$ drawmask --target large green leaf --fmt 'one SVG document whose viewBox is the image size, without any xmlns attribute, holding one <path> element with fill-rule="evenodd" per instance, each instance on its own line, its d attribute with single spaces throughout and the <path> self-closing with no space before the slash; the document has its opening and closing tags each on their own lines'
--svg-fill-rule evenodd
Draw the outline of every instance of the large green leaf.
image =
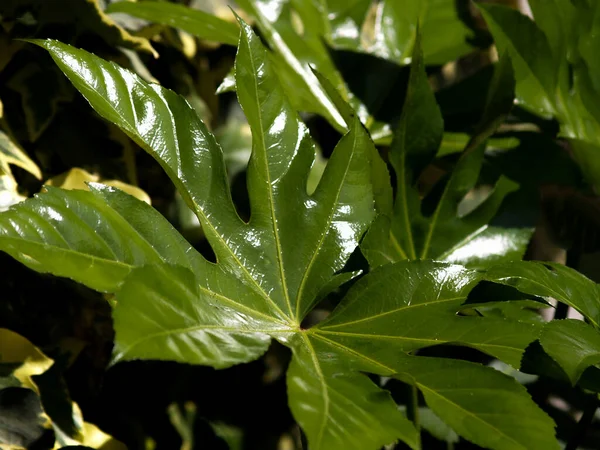
<svg viewBox="0 0 600 450">
<path fill-rule="evenodd" d="M 110 13 L 126 13 L 150 21 L 179 28 L 201 38 L 233 45 L 237 45 L 239 31 L 235 24 L 199 10 L 192 9 L 178 4 L 162 2 L 146 1 L 144 2 L 123 2 L 111 3 L 105 12 Z"/>
<path fill-rule="evenodd" d="M 92 192 L 51 190 L 0 216 L 1 244 L 8 251 L 36 269 L 74 278 L 92 287 L 116 293 L 114 313 L 116 336 L 115 360 L 164 359 L 223 367 L 259 358 L 273 338 L 292 348 L 293 356 L 288 375 L 289 404 L 313 449 L 346 448 L 375 449 L 400 438 L 415 450 L 419 445 L 418 433 L 386 392 L 359 372 L 402 376 L 413 373 L 408 355 L 422 348 L 446 343 L 469 346 L 517 366 L 524 349 L 538 337 L 539 325 L 502 318 L 464 316 L 460 314 L 467 296 L 482 274 L 464 267 L 426 261 L 394 263 L 371 272 L 354 285 L 330 318 L 315 327 L 304 330 L 302 321 L 325 293 L 356 274 L 342 271 L 374 216 L 378 196 L 371 185 L 374 147 L 363 125 L 339 96 L 334 99 L 349 128 L 336 147 L 313 194 L 308 195 L 307 184 L 316 149 L 305 127 L 288 101 L 268 54 L 249 26 L 242 22 L 235 74 L 238 97 L 252 131 L 252 152 L 247 172 L 251 217 L 247 224 L 239 218 L 231 200 L 221 149 L 188 103 L 176 94 L 88 53 L 54 41 L 38 41 L 100 115 L 116 124 L 160 163 L 197 216 L 217 258 L 216 265 L 203 259 L 148 205 L 114 189 L 94 185 Z M 500 406 L 476 411 L 475 400 L 454 399 L 464 413 L 460 425 L 452 425 L 462 436 L 491 448 L 505 449 L 507 439 L 517 443 L 534 438 L 533 448 L 554 448 L 552 422 L 539 411 L 525 392 L 510 381 L 486 385 L 484 400 Z M 415 376 L 424 392 L 445 396 L 443 381 L 427 379 L 415 364 Z M 507 412 L 501 399 L 508 392 L 521 407 Z M 530 417 L 531 435 L 517 426 L 522 410 Z M 449 416 L 442 405 L 430 403 L 439 417 Z M 481 368 L 478 383 L 485 385 L 490 369 Z M 486 439 L 492 428 L 499 431 Z"/>
<path fill-rule="evenodd" d="M 279 337 L 298 332 L 300 322 L 324 287 L 332 288 L 331 279 L 343 266 L 373 216 L 373 198 L 369 185 L 370 142 L 367 134 L 356 118 L 332 155 L 319 185 L 310 197 L 305 190 L 315 150 L 307 131 L 287 102 L 264 49 L 245 23 L 236 65 L 237 91 L 253 132 L 253 151 L 248 170 L 248 185 L 253 217 L 247 225 L 239 219 L 231 202 L 220 149 L 189 105 L 176 95 L 155 85 L 149 85 L 128 72 L 89 54 L 52 41 L 41 42 L 78 89 L 82 92 L 99 113 L 118 125 L 161 163 L 197 215 L 216 254 L 219 265 L 199 264 L 192 273 L 178 268 L 142 268 L 135 270 L 119 294 L 115 314 L 117 326 L 117 359 L 160 358 L 224 366 L 258 357 L 267 348 L 268 335 Z M 338 435 L 328 427 L 325 431 L 326 442 L 361 442 L 368 447 L 399 435 L 397 431 L 361 438 L 358 429 L 347 435 Z M 382 403 L 369 400 L 359 403 L 368 413 L 381 417 L 389 412 L 393 403 L 388 399 Z M 391 420 L 400 425 L 407 420 L 398 412 Z M 146 286 L 148 296 L 139 296 L 137 286 Z M 177 307 L 173 310 L 172 295 L 179 292 Z M 140 265 L 160 261 L 154 260 L 140 261 Z M 247 324 L 235 333 L 236 324 Z M 378 391 L 377 386 L 369 386 L 368 392 Z M 309 434 L 311 441 L 322 438 Z M 165 276 L 152 276 L 157 270 Z M 356 390 L 358 398 L 366 394 Z M 148 283 L 148 277 L 157 283 Z"/>
<path fill-rule="evenodd" d="M 569 319 L 568 320 L 552 321 L 546 325 L 540 338 L 540 342 L 545 352 L 549 355 L 558 363 L 568 376 L 574 386 L 581 376 L 585 369 L 592 365 L 600 363 L 600 333 L 591 326 L 582 321 Z"/>
<path fill-rule="evenodd" d="M 344 448 L 360 450 L 367 448 L 378 448 L 387 443 L 393 442 L 398 436 L 413 449 L 420 448 L 418 435 L 416 429 L 398 410 L 391 400 L 390 394 L 374 385 L 364 374 L 352 373 L 342 369 L 338 365 L 328 363 L 327 359 L 334 359 L 331 353 L 305 335 L 300 337 L 294 346 L 294 357 L 287 372 L 288 395 L 292 412 L 307 434 L 314 437 L 311 443 L 311 448 L 325 449 L 336 448 L 339 444 L 339 437 L 359 432 L 362 438 L 346 442 Z"/>
<path fill-rule="evenodd" d="M 516 185 L 505 178 L 500 178 L 491 194 L 480 204 L 467 214 L 459 214 L 460 203 L 476 184 L 483 160 L 486 139 L 501 122 L 512 106 L 514 83 L 510 61 L 504 56 L 497 65 L 488 97 L 487 104 L 479 129 L 470 140 L 451 174 L 443 179 L 422 202 L 416 185 L 422 171 L 435 159 L 442 140 L 443 130 L 442 117 L 426 75 L 418 42 L 414 56 L 406 99 L 390 152 L 390 161 L 397 177 L 397 189 L 393 213 L 380 215 L 370 230 L 361 247 L 370 264 L 376 266 L 405 259 L 424 259 L 428 258 L 480 265 L 499 260 L 520 259 L 531 235 L 531 228 L 504 228 L 490 225 L 505 196 L 516 189 Z"/>
<path fill-rule="evenodd" d="M 195 364 L 203 364 L 222 368 L 256 359 L 267 350 L 271 338 L 265 333 L 276 333 L 278 328 L 289 333 L 288 326 L 273 317 L 258 311 L 254 305 L 262 303 L 260 297 L 237 280 L 223 273 L 219 266 L 207 264 L 197 277 L 188 269 L 178 266 L 147 266 L 135 269 L 117 295 L 117 306 L 114 313 L 115 327 L 117 334 L 114 362 L 125 359 L 163 359 Z"/>
</svg>

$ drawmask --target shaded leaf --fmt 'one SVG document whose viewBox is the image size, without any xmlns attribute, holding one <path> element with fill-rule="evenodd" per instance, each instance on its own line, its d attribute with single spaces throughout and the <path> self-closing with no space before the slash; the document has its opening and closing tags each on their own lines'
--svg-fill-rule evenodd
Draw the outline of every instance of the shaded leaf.
<svg viewBox="0 0 600 450">
<path fill-rule="evenodd" d="M 60 9 L 51 2 L 43 0 L 4 0 L 0 6 L 0 13 L 8 19 L 20 17 L 24 10 L 32 12 L 35 18 L 42 24 L 62 24 L 69 27 L 74 26 L 76 33 L 93 33 L 99 36 L 109 44 L 115 46 L 121 46 L 148 53 L 157 58 L 158 55 L 151 45 L 148 39 L 131 34 L 105 14 L 100 5 L 99 0 L 62 0 Z"/>
<path fill-rule="evenodd" d="M 427 78 L 417 43 L 404 107 L 390 152 L 390 162 L 397 176 L 397 189 L 393 214 L 389 217 L 378 217 L 360 247 L 372 266 L 376 266 L 405 259 L 422 259 L 431 258 L 475 265 L 484 265 L 496 260 L 521 259 L 533 230 L 525 228 L 506 228 L 490 224 L 507 195 L 518 187 L 506 178 L 500 178 L 492 192 L 469 213 L 460 213 L 461 203 L 476 184 L 483 159 L 486 140 L 509 112 L 512 105 L 514 83 L 510 61 L 504 56 L 497 65 L 488 95 L 485 111 L 477 131 L 468 143 L 452 172 L 434 187 L 422 201 L 416 185 L 419 175 L 434 159 L 442 141 L 443 129 L 442 117 Z"/>
<path fill-rule="evenodd" d="M 552 435 L 553 421 L 543 413 L 541 409 L 527 398 L 525 388 L 509 377 L 493 369 L 476 364 L 457 360 L 417 357 L 404 362 L 405 366 L 404 370 L 395 376 L 418 387 L 422 391 L 428 406 L 460 435 L 483 447 L 504 450 L 523 449 L 556 449 L 561 448 Z"/>
<path fill-rule="evenodd" d="M 575 385 L 581 376 L 585 369 L 592 365 L 600 363 L 600 333 L 591 326 L 582 321 L 569 319 L 568 320 L 552 321 L 545 326 L 540 338 L 540 342 L 545 352 L 549 354 L 561 367 L 568 376 L 572 384 Z"/>
<path fill-rule="evenodd" d="M 42 177 L 40 169 L 27 155 L 7 134 L 0 130 L 0 173 L 7 175 L 11 174 L 10 168 L 7 166 L 11 164 L 17 166 L 27 171 L 39 179 Z"/>
</svg>

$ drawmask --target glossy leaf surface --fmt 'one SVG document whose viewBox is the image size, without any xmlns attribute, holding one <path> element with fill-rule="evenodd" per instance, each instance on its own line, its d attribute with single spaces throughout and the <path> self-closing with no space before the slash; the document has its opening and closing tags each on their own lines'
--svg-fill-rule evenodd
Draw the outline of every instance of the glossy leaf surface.
<svg viewBox="0 0 600 450">
<path fill-rule="evenodd" d="M 299 423 L 309 436 L 314 436 L 311 446 L 324 449 L 334 448 L 341 437 L 360 429 L 361 439 L 347 442 L 347 448 L 359 450 L 363 448 L 378 448 L 393 441 L 399 437 L 414 450 L 420 448 L 418 434 L 412 423 L 401 413 L 391 399 L 390 394 L 373 384 L 364 374 L 350 373 L 333 364 L 327 364 L 328 352 L 323 352 L 323 348 L 312 342 L 309 337 L 302 336 L 300 342 L 295 345 L 294 357 L 287 372 L 288 393 L 291 409 Z"/>
<path fill-rule="evenodd" d="M 196 278 L 190 270 L 177 266 L 145 266 L 134 271 L 117 295 L 117 305 L 114 313 L 115 327 L 118 333 L 114 355 L 114 361 L 129 359 L 164 359 L 186 363 L 210 365 L 217 368 L 222 368 L 256 359 L 267 350 L 270 340 L 268 334 L 286 326 L 276 320 L 253 309 L 252 305 L 257 303 L 256 294 L 249 292 L 236 279 L 231 279 L 216 266 L 207 264 L 199 274 L 202 278 Z"/>
<path fill-rule="evenodd" d="M 77 191 L 66 191 L 49 187 L 47 192 L 14 207 L 0 216 L 0 248 L 29 267 L 36 270 L 70 278 L 101 291 L 114 292 L 133 267 L 163 261 L 195 268 L 200 257 L 160 214 L 148 205 L 116 189 L 101 185 L 91 185 L 93 192 Z"/>
<path fill-rule="evenodd" d="M 537 324 L 527 324 L 511 320 L 461 316 L 457 314 L 471 289 L 480 279 L 479 274 L 460 266 L 426 261 L 410 263 L 406 261 L 378 268 L 355 284 L 331 316 L 309 331 L 310 335 L 332 346 L 363 354 L 376 355 L 374 359 L 388 365 L 393 363 L 398 354 L 413 352 L 418 349 L 435 345 L 451 343 L 466 345 L 480 350 L 518 367 L 525 347 L 535 340 L 541 330 Z M 380 347 L 375 354 L 376 342 L 380 342 Z M 379 299 L 371 303 L 369 299 Z"/>
<path fill-rule="evenodd" d="M 243 32 L 236 64 L 237 91 L 253 132 L 253 150 L 248 169 L 248 180 L 252 217 L 248 225 L 239 219 L 231 202 L 220 149 L 187 103 L 171 92 L 147 84 L 130 73 L 91 55 L 54 42 L 43 43 L 75 85 L 99 113 L 118 125 L 161 163 L 197 214 L 220 264 L 216 267 L 203 260 L 190 272 L 179 268 L 149 267 L 136 269 L 119 292 L 114 315 L 117 325 L 117 359 L 146 358 L 183 360 L 222 367 L 256 358 L 265 351 L 271 335 L 281 339 L 298 332 L 298 325 L 324 287 L 330 286 L 333 274 L 341 269 L 374 215 L 369 166 L 369 137 L 356 118 L 350 125 L 351 130 L 338 144 L 314 193 L 307 195 L 307 182 L 315 150 L 305 127 L 287 102 L 264 49 L 247 25 L 243 24 Z M 374 436 L 361 438 L 357 430 L 339 435 L 332 427 L 325 427 L 317 435 L 309 434 L 309 440 L 318 442 L 361 443 L 368 446 L 399 437 L 398 432 L 380 428 Z M 394 408 L 389 396 L 375 402 L 368 394 L 380 389 L 365 382 L 366 392 L 356 391 L 356 397 L 366 396 L 357 413 L 382 417 Z M 389 419 L 410 428 L 405 418 L 399 413 Z M 178 293 L 174 310 L 172 292 Z M 143 297 L 137 295 L 140 289 L 148 294 Z M 299 237 L 298 226 L 305 230 Z M 157 282 L 148 284 L 148 276 Z"/>
<path fill-rule="evenodd" d="M 223 367 L 256 359 L 267 350 L 271 337 L 292 348 L 293 356 L 288 375 L 289 406 L 304 430 L 312 449 L 346 448 L 375 449 L 399 439 L 418 449 L 418 434 L 387 393 L 359 371 L 388 376 L 413 372 L 408 355 L 422 348 L 443 344 L 466 345 L 518 366 L 523 349 L 538 337 L 539 325 L 504 318 L 463 316 L 458 313 L 472 288 L 482 278 L 480 273 L 463 267 L 425 261 L 390 264 L 370 272 L 356 283 L 327 320 L 306 330 L 300 324 L 323 295 L 357 273 L 343 273 L 343 268 L 373 219 L 384 198 L 373 179 L 374 147 L 363 125 L 339 96 L 331 99 L 349 129 L 337 145 L 314 192 L 308 195 L 308 180 L 316 151 L 307 130 L 290 104 L 276 74 L 277 67 L 249 26 L 243 22 L 235 70 L 237 94 L 252 132 L 252 151 L 246 176 L 251 212 L 248 224 L 239 218 L 232 202 L 221 149 L 186 100 L 159 86 L 148 84 L 130 72 L 83 51 L 52 41 L 36 42 L 48 50 L 61 69 L 100 115 L 116 124 L 160 163 L 198 218 L 217 259 L 216 265 L 201 258 L 147 205 L 113 189 L 94 186 L 93 192 L 52 190 L 1 217 L 19 222 L 19 230 L 6 228 L 6 248 L 27 263 L 32 263 L 19 253 L 25 243 L 33 249 L 46 239 L 34 233 L 40 230 L 52 238 L 52 248 L 67 261 L 57 270 L 48 256 L 38 254 L 36 269 L 74 278 L 94 288 L 116 292 L 115 320 L 116 336 L 115 360 L 164 359 Z M 476 402 L 444 393 L 443 380 L 431 380 L 421 373 L 422 365 L 415 366 L 422 391 L 454 399 L 453 411 L 469 410 L 453 428 L 465 437 L 490 448 L 506 449 L 505 438 L 522 443 L 525 433 L 514 425 L 526 410 L 541 446 L 553 441 L 553 425 L 512 379 L 497 390 L 486 385 L 493 403 L 511 390 L 522 410 L 474 410 Z M 76 235 L 81 220 L 93 221 L 98 236 Z M 53 201 L 77 217 L 57 220 L 51 207 Z M 491 428 L 501 429 L 501 440 L 485 439 Z M 99 260 L 81 275 L 80 260 Z M 434 413 L 444 417 L 444 405 L 430 401 Z M 79 259 L 65 252 L 70 246 Z M 18 233 L 25 228 L 30 232 L 24 237 Z M 127 237 L 117 243 L 115 235 Z"/>
</svg>

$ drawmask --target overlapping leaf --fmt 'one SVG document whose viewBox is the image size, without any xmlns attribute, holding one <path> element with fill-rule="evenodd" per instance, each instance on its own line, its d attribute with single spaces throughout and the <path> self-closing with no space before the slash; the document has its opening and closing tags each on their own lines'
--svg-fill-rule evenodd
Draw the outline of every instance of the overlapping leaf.
<svg viewBox="0 0 600 450">
<path fill-rule="evenodd" d="M 507 179 L 501 177 L 491 194 L 479 205 L 466 215 L 459 216 L 459 206 L 467 194 L 476 184 L 483 159 L 486 139 L 512 107 L 513 78 L 510 63 L 505 57 L 498 64 L 488 99 L 486 110 L 479 129 L 467 145 L 451 174 L 434 187 L 422 202 L 416 185 L 420 174 L 434 159 L 442 140 L 443 122 L 441 114 L 432 92 L 424 68 L 421 53 L 417 42 L 405 104 L 390 152 L 390 161 L 397 177 L 397 189 L 393 213 L 379 215 L 362 245 L 363 252 L 371 264 L 375 266 L 405 259 L 424 259 L 429 258 L 475 264 L 485 264 L 495 260 L 508 259 L 520 259 L 531 234 L 531 228 L 503 228 L 491 226 L 490 222 L 496 214 L 505 196 L 517 187 Z"/>
<path fill-rule="evenodd" d="M 130 13 L 140 18 L 166 25 L 175 26 L 204 39 L 211 40 L 232 45 L 237 45 L 238 29 L 234 24 L 207 13 L 176 4 L 160 2 L 118 2 L 116 3 L 111 3 L 107 9 L 106 13 Z"/>
<path fill-rule="evenodd" d="M 3 211 L 12 205 L 24 200 L 23 196 L 19 194 L 17 187 L 17 183 L 12 174 L 10 165 L 16 165 L 26 170 L 38 178 L 41 178 L 41 172 L 39 168 L 25 153 L 21 148 L 19 148 L 7 134 L 0 130 L 0 211 Z M 0 101 L 0 119 L 2 116 L 2 104 Z"/>
<path fill-rule="evenodd" d="M 91 185 L 92 192 L 78 191 L 69 191 L 48 187 L 46 193 L 39 194 L 35 199 L 19 204 L 0 216 L 0 248 L 26 265 L 36 270 L 70 278 L 101 291 L 114 292 L 134 266 L 165 261 L 191 268 L 196 268 L 201 258 L 158 212 L 145 203 L 137 200 L 119 190 L 101 185 Z"/>
<path fill-rule="evenodd" d="M 513 9 L 496 5 L 481 5 L 482 11 L 499 49 L 508 51 L 512 59 L 517 80 L 517 95 L 524 106 L 543 116 L 554 116 L 561 122 L 561 134 L 571 139 L 574 154 L 588 180 L 598 188 L 600 184 L 600 166 L 597 161 L 600 126 L 600 111 L 597 106 L 600 99 L 600 83 L 598 83 L 595 51 L 600 24 L 597 4 L 589 5 L 585 2 L 561 1 L 551 2 L 532 1 L 535 22 Z"/>
<path fill-rule="evenodd" d="M 120 127 L 161 164 L 199 220 L 217 258 L 217 265 L 205 261 L 148 205 L 112 188 L 92 185 L 92 192 L 51 190 L 0 216 L 0 248 L 37 270 L 70 277 L 97 289 L 116 293 L 115 319 L 116 337 L 115 360 L 162 359 L 224 367 L 258 358 L 274 338 L 291 347 L 294 355 L 288 374 L 290 408 L 306 433 L 312 449 L 347 448 L 374 449 L 398 439 L 417 449 L 420 442 L 415 428 L 397 408 L 389 395 L 359 371 L 394 376 L 416 384 L 436 414 L 449 420 L 457 432 L 479 444 L 500 450 L 535 439 L 530 448 L 554 448 L 553 425 L 514 380 L 480 365 L 472 369 L 487 403 L 483 410 L 473 396 L 460 394 L 473 381 L 447 376 L 446 384 L 429 373 L 455 363 L 408 357 L 419 348 L 448 343 L 470 346 L 517 365 L 524 348 L 538 336 L 537 325 L 505 319 L 458 316 L 462 304 L 481 274 L 462 267 L 430 262 L 403 262 L 376 269 L 356 284 L 328 320 L 306 331 L 299 325 L 323 293 L 351 277 L 341 271 L 374 217 L 378 194 L 371 185 L 376 153 L 366 131 L 348 107 L 339 106 L 350 130 L 338 144 L 314 193 L 308 194 L 307 185 L 315 150 L 309 134 L 288 101 L 264 48 L 249 26 L 243 23 L 235 71 L 238 97 L 253 133 L 252 152 L 247 174 L 251 214 L 248 224 L 239 218 L 232 203 L 221 150 L 189 104 L 171 91 L 145 82 L 129 72 L 88 53 L 54 41 L 38 41 L 97 112 Z M 508 395 L 522 408 L 509 411 L 503 398 Z M 519 425 L 525 410 L 531 434 Z"/>
<path fill-rule="evenodd" d="M 598 328 L 600 323 L 600 289 L 598 285 L 580 273 L 563 265 L 555 263 L 521 262 L 514 262 L 491 267 L 485 275 L 488 280 L 512 286 L 525 293 L 559 301 L 574 308 L 587 318 L 594 327 Z"/>
<path fill-rule="evenodd" d="M 582 314 L 589 323 L 577 320 L 556 320 L 546 324 L 539 338 L 542 348 L 562 369 L 574 386 L 586 369 L 600 362 L 600 333 L 598 332 L 600 316 L 600 286 L 578 272 L 561 264 L 532 262 L 514 262 L 494 267 L 487 271 L 485 276 L 488 280 L 511 286 L 525 293 L 556 300 L 574 308 Z"/>
<path fill-rule="evenodd" d="M 569 377 L 570 381 L 575 385 L 581 376 L 585 369 L 593 365 L 600 363 L 600 333 L 591 326 L 580 320 L 569 320 L 552 321 L 546 325 L 540 338 L 540 342 L 543 348 L 561 367 Z"/>
<path fill-rule="evenodd" d="M 2 410 L 2 419 L 0 423 L 0 442 L 12 448 L 28 448 L 46 440 L 39 437 L 51 427 L 54 431 L 56 442 L 52 448 L 63 448 L 68 445 L 87 444 L 94 448 L 100 448 L 106 444 L 117 450 L 125 449 L 123 444 L 104 433 L 95 426 L 84 422 L 78 406 L 72 402 L 67 392 L 63 392 L 66 388 L 58 363 L 45 355 L 25 338 L 7 329 L 0 328 L 0 406 Z"/>
<path fill-rule="evenodd" d="M 373 216 L 373 196 L 369 186 L 372 143 L 356 118 L 350 125 L 351 131 L 340 141 L 314 194 L 307 195 L 307 181 L 315 151 L 306 129 L 286 101 L 260 42 L 245 24 L 236 65 L 237 91 L 253 132 L 253 150 L 248 173 L 252 218 L 248 225 L 239 219 L 231 201 L 220 148 L 187 103 L 172 92 L 146 83 L 128 72 L 89 54 L 50 40 L 38 43 L 48 49 L 66 75 L 101 115 L 116 123 L 162 164 L 198 217 L 220 263 L 212 266 L 184 245 L 160 219 L 144 212 L 149 206 L 108 188 L 96 188 L 94 193 L 52 190 L 3 216 L 3 248 L 37 269 L 72 277 L 97 289 L 115 291 L 134 266 L 165 262 L 184 266 L 145 267 L 134 270 L 118 295 L 115 317 L 117 325 L 117 358 L 158 358 L 225 366 L 256 358 L 267 348 L 269 337 L 298 332 L 298 325 L 324 287 L 333 288 L 332 278 L 344 265 Z M 394 408 L 389 397 L 383 404 L 369 401 L 360 405 L 370 408 L 370 414 L 382 415 Z M 334 435 L 328 427 L 325 438 L 347 443 L 358 437 L 355 430 L 353 435 Z M 358 440 L 368 446 L 383 441 L 379 434 Z M 389 418 L 396 423 L 407 422 L 399 412 Z M 140 285 L 147 296 L 139 296 Z M 373 385 L 368 392 L 379 390 Z"/>
</svg>

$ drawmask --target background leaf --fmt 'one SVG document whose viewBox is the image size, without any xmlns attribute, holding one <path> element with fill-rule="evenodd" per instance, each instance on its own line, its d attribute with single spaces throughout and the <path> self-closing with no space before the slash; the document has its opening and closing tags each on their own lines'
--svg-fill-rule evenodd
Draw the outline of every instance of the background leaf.
<svg viewBox="0 0 600 450">
<path fill-rule="evenodd" d="M 239 32 L 235 24 L 231 23 L 212 15 L 199 10 L 195 10 L 178 4 L 159 2 L 146 1 L 144 2 L 123 2 L 111 3 L 105 12 L 110 13 L 126 13 L 147 20 L 165 25 L 175 26 L 203 39 L 220 42 L 231 45 L 237 45 Z"/>
</svg>

